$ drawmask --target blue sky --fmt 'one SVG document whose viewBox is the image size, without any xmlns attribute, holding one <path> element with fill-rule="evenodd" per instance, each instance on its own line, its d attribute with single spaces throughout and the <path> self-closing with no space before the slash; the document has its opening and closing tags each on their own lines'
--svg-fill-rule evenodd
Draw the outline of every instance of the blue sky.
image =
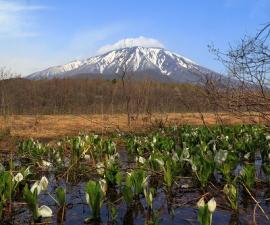
<svg viewBox="0 0 270 225">
<path fill-rule="evenodd" d="M 77 59 L 86 58 L 98 54 L 120 40 L 129 38 L 143 44 L 148 44 L 161 46 L 180 54 L 202 65 L 220 72 L 224 71 L 222 66 L 208 50 L 207 45 L 212 43 L 217 47 L 223 50 L 228 48 L 229 43 L 235 44 L 246 34 L 253 34 L 266 23 L 270 21 L 270 0 L 264 0 L 159 0 L 71 0 L 0 0 L 0 67 L 5 66 L 15 72 L 25 75 L 47 67 L 64 63 Z"/>
</svg>

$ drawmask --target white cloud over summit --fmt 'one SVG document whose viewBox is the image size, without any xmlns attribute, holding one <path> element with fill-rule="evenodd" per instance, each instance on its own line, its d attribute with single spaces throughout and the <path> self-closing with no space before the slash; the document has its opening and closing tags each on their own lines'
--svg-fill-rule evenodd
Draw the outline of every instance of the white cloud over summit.
<svg viewBox="0 0 270 225">
<path fill-rule="evenodd" d="M 158 47 L 163 48 L 164 46 L 159 40 L 151 38 L 147 38 L 142 36 L 135 38 L 130 38 L 122 39 L 113 44 L 109 44 L 101 47 L 100 49 L 99 47 L 98 53 L 101 54 L 114 50 L 129 47 L 141 46 L 144 47 Z"/>
</svg>

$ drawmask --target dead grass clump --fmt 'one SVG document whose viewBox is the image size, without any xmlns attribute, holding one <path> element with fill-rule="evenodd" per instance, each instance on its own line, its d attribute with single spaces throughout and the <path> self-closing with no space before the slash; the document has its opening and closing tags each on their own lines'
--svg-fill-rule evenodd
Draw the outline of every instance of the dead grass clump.
<svg viewBox="0 0 270 225">
<path fill-rule="evenodd" d="M 0 129 L 0 141 L 6 137 L 12 136 L 11 135 L 11 131 L 10 127 L 7 127 Z"/>
</svg>

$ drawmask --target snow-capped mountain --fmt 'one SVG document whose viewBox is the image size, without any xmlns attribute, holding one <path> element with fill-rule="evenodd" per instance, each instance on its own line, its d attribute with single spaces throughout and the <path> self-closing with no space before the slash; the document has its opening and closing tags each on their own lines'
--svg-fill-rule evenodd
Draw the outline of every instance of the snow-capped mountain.
<svg viewBox="0 0 270 225">
<path fill-rule="evenodd" d="M 158 80 L 169 80 L 181 82 L 195 82 L 200 80 L 203 75 L 211 74 L 215 74 L 213 71 L 209 70 L 184 57 L 161 48 L 134 47 L 130 47 L 111 51 L 102 55 L 89 58 L 85 60 L 79 60 L 71 62 L 67 64 L 48 68 L 42 71 L 31 74 L 26 78 L 33 79 L 45 79 L 74 77 L 92 78 L 103 77 L 106 79 L 113 79 L 121 76 L 124 69 L 126 74 L 136 79 L 139 79 L 143 77 L 149 77 Z"/>
</svg>

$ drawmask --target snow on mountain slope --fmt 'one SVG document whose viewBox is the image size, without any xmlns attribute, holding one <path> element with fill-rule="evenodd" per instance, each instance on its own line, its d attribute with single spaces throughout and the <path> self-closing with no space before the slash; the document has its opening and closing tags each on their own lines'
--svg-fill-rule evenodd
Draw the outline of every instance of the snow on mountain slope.
<svg viewBox="0 0 270 225">
<path fill-rule="evenodd" d="M 202 74 L 213 72 L 198 65 L 194 62 L 184 57 L 161 48 L 134 47 L 125 48 L 111 51 L 102 55 L 96 56 L 85 60 L 79 61 L 78 60 L 61 66 L 51 67 L 45 70 L 31 74 L 26 78 L 33 79 L 44 79 L 74 77 L 83 75 L 89 78 L 94 74 L 97 75 L 103 75 L 112 80 L 117 74 L 121 75 L 124 68 L 128 73 L 136 78 L 138 74 L 151 77 L 159 80 L 164 78 L 174 80 L 180 82 L 186 82 L 199 80 Z"/>
<path fill-rule="evenodd" d="M 71 71 L 77 68 L 83 64 L 83 61 L 75 60 L 77 61 L 73 61 L 64 65 L 51 67 L 42 71 L 33 73 L 33 74 L 28 75 L 27 78 L 32 79 L 44 79 L 56 77 L 61 74 L 63 74 L 66 72 Z"/>
</svg>

